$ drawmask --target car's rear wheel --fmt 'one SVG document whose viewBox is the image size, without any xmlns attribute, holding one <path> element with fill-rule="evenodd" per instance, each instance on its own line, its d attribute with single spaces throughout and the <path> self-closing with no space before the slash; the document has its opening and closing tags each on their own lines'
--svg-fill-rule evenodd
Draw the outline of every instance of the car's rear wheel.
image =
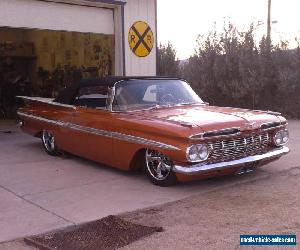
<svg viewBox="0 0 300 250">
<path fill-rule="evenodd" d="M 175 173 L 172 170 L 172 165 L 173 165 L 171 161 L 168 157 L 161 153 L 155 150 L 147 149 L 145 152 L 145 166 L 147 175 L 150 179 L 155 185 L 164 186 L 169 186 L 173 185 L 178 182 L 177 181 Z"/>
<path fill-rule="evenodd" d="M 55 156 L 59 153 L 55 143 L 55 139 L 54 135 L 50 132 L 46 130 L 45 129 L 42 133 L 42 140 L 45 151 L 50 155 Z"/>
</svg>

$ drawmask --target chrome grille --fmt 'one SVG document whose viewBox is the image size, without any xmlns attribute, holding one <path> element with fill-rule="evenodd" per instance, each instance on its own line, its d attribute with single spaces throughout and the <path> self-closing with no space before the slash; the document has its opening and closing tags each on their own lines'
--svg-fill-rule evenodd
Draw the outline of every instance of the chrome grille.
<svg viewBox="0 0 300 250">
<path fill-rule="evenodd" d="M 238 138 L 219 141 L 208 143 L 211 150 L 211 154 L 208 160 L 209 163 L 213 163 L 223 161 L 238 159 L 248 156 L 264 153 L 270 149 L 270 138 L 267 132 L 266 133 L 247 136 Z"/>
</svg>

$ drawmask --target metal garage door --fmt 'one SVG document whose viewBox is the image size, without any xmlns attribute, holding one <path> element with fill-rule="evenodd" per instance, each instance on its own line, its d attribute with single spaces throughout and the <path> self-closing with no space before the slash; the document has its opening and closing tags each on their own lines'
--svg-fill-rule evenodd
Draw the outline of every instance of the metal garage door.
<svg viewBox="0 0 300 250">
<path fill-rule="evenodd" d="M 104 8 L 89 7 L 76 5 L 32 0 L 0 0 L 0 26 L 32 28 L 43 29 L 68 31 L 87 32 L 107 34 L 114 34 L 113 10 Z"/>
</svg>

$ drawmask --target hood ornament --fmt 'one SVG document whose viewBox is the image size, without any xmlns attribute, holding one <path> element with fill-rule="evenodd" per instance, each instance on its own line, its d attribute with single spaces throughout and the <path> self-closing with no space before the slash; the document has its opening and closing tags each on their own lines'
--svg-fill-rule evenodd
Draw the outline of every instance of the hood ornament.
<svg viewBox="0 0 300 250">
<path fill-rule="evenodd" d="M 252 129 L 256 126 L 254 125 L 258 122 L 254 122 L 246 124 L 245 129 L 247 130 Z"/>
</svg>

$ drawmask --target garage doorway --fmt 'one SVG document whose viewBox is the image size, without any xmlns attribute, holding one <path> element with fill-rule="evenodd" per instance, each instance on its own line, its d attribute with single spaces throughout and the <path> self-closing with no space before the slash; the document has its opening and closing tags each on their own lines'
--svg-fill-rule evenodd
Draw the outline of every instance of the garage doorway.
<svg viewBox="0 0 300 250">
<path fill-rule="evenodd" d="M 114 9 L 105 7 L 96 3 L 92 6 L 72 3 L 73 1 L 60 2 L 55 1 L 17 0 L 0 0 L 0 117 L 15 118 L 17 102 L 16 95 L 27 95 L 54 98 L 60 90 L 74 81 L 85 77 L 115 75 L 115 34 Z"/>
<path fill-rule="evenodd" d="M 16 114 L 17 102 L 15 96 L 22 95 L 39 96 L 53 98 L 65 87 L 77 80 L 84 78 L 110 75 L 114 75 L 115 56 L 114 54 L 115 48 L 114 35 L 104 34 L 62 31 L 57 31 L 37 29 L 0 27 L 0 117 L 11 118 L 15 118 Z"/>
</svg>

